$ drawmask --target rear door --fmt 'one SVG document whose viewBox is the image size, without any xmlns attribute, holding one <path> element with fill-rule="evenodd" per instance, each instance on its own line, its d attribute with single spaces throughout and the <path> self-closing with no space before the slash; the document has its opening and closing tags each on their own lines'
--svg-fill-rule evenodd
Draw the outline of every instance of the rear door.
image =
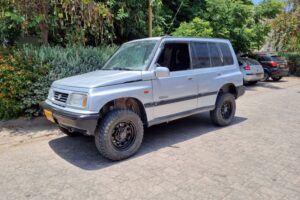
<svg viewBox="0 0 300 200">
<path fill-rule="evenodd" d="M 192 42 L 191 47 L 192 51 L 193 69 L 197 75 L 198 91 L 198 107 L 203 109 L 207 108 L 209 109 L 215 105 L 216 98 L 219 90 L 221 86 L 225 83 L 227 78 L 231 76 L 230 73 L 234 73 L 238 70 L 234 67 L 234 63 L 231 51 L 227 43 L 219 42 L 208 42 L 204 41 L 202 42 Z"/>
</svg>

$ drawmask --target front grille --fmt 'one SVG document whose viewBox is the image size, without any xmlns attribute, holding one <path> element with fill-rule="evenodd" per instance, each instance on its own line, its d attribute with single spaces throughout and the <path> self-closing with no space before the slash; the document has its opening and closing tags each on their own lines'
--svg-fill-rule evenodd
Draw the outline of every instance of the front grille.
<svg viewBox="0 0 300 200">
<path fill-rule="evenodd" d="M 66 93 L 59 92 L 55 91 L 54 94 L 54 99 L 57 101 L 64 103 L 66 103 L 68 98 L 68 94 Z"/>
</svg>

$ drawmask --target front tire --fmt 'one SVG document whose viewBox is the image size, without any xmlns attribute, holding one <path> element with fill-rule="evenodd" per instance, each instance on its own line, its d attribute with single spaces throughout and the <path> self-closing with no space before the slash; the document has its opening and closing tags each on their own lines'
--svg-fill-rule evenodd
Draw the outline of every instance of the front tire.
<svg viewBox="0 0 300 200">
<path fill-rule="evenodd" d="M 135 112 L 128 110 L 122 109 L 118 109 L 110 112 L 101 120 L 95 133 L 95 143 L 98 150 L 102 156 L 106 158 L 114 161 L 121 160 L 125 159 L 133 155 L 137 152 L 141 145 L 143 138 L 144 131 L 142 122 L 139 116 Z"/>
<path fill-rule="evenodd" d="M 213 123 L 219 126 L 226 126 L 232 123 L 235 114 L 236 108 L 235 98 L 233 94 L 229 93 L 222 93 L 218 95 L 217 101 L 215 107 L 215 109 L 210 112 L 210 116 Z"/>
<path fill-rule="evenodd" d="M 268 72 L 266 71 L 264 71 L 264 76 L 262 80 L 260 81 L 266 82 L 264 81 L 268 81 L 270 76 Z"/>
</svg>

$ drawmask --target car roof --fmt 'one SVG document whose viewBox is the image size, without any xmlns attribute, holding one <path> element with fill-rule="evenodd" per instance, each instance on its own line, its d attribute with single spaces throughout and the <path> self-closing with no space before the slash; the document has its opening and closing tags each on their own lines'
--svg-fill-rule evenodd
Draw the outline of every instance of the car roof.
<svg viewBox="0 0 300 200">
<path fill-rule="evenodd" d="M 261 56 L 279 56 L 275 53 L 263 52 L 258 52 L 260 53 L 256 53 L 256 55 Z"/>
<path fill-rule="evenodd" d="M 156 40 L 160 40 L 175 41 L 199 41 L 216 42 L 223 42 L 227 43 L 231 42 L 227 39 L 215 38 L 211 38 L 193 37 L 183 37 L 167 36 L 164 36 L 160 37 L 152 37 L 140 39 L 134 40 L 125 43 L 137 42 L 138 41 Z"/>
</svg>

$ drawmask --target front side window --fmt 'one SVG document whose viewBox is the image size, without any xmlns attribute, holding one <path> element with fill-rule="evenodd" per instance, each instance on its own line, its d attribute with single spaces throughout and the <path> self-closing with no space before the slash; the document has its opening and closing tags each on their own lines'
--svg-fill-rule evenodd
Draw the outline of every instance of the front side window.
<svg viewBox="0 0 300 200">
<path fill-rule="evenodd" d="M 137 41 L 123 44 L 116 52 L 108 62 L 104 65 L 103 70 L 116 70 L 141 71 L 146 69 L 150 62 L 152 54 L 158 41 L 159 40 L 145 40 L 141 41 Z"/>
<path fill-rule="evenodd" d="M 195 42 L 191 44 L 192 50 L 192 56 L 193 64 L 193 68 L 204 68 L 211 67 L 211 64 L 210 59 L 208 46 L 207 42 Z"/>
<path fill-rule="evenodd" d="M 158 59 L 157 64 L 160 66 L 169 68 L 170 71 L 179 71 L 186 70 L 190 69 L 190 60 L 189 49 L 188 44 L 184 43 L 166 43 Z"/>
</svg>

